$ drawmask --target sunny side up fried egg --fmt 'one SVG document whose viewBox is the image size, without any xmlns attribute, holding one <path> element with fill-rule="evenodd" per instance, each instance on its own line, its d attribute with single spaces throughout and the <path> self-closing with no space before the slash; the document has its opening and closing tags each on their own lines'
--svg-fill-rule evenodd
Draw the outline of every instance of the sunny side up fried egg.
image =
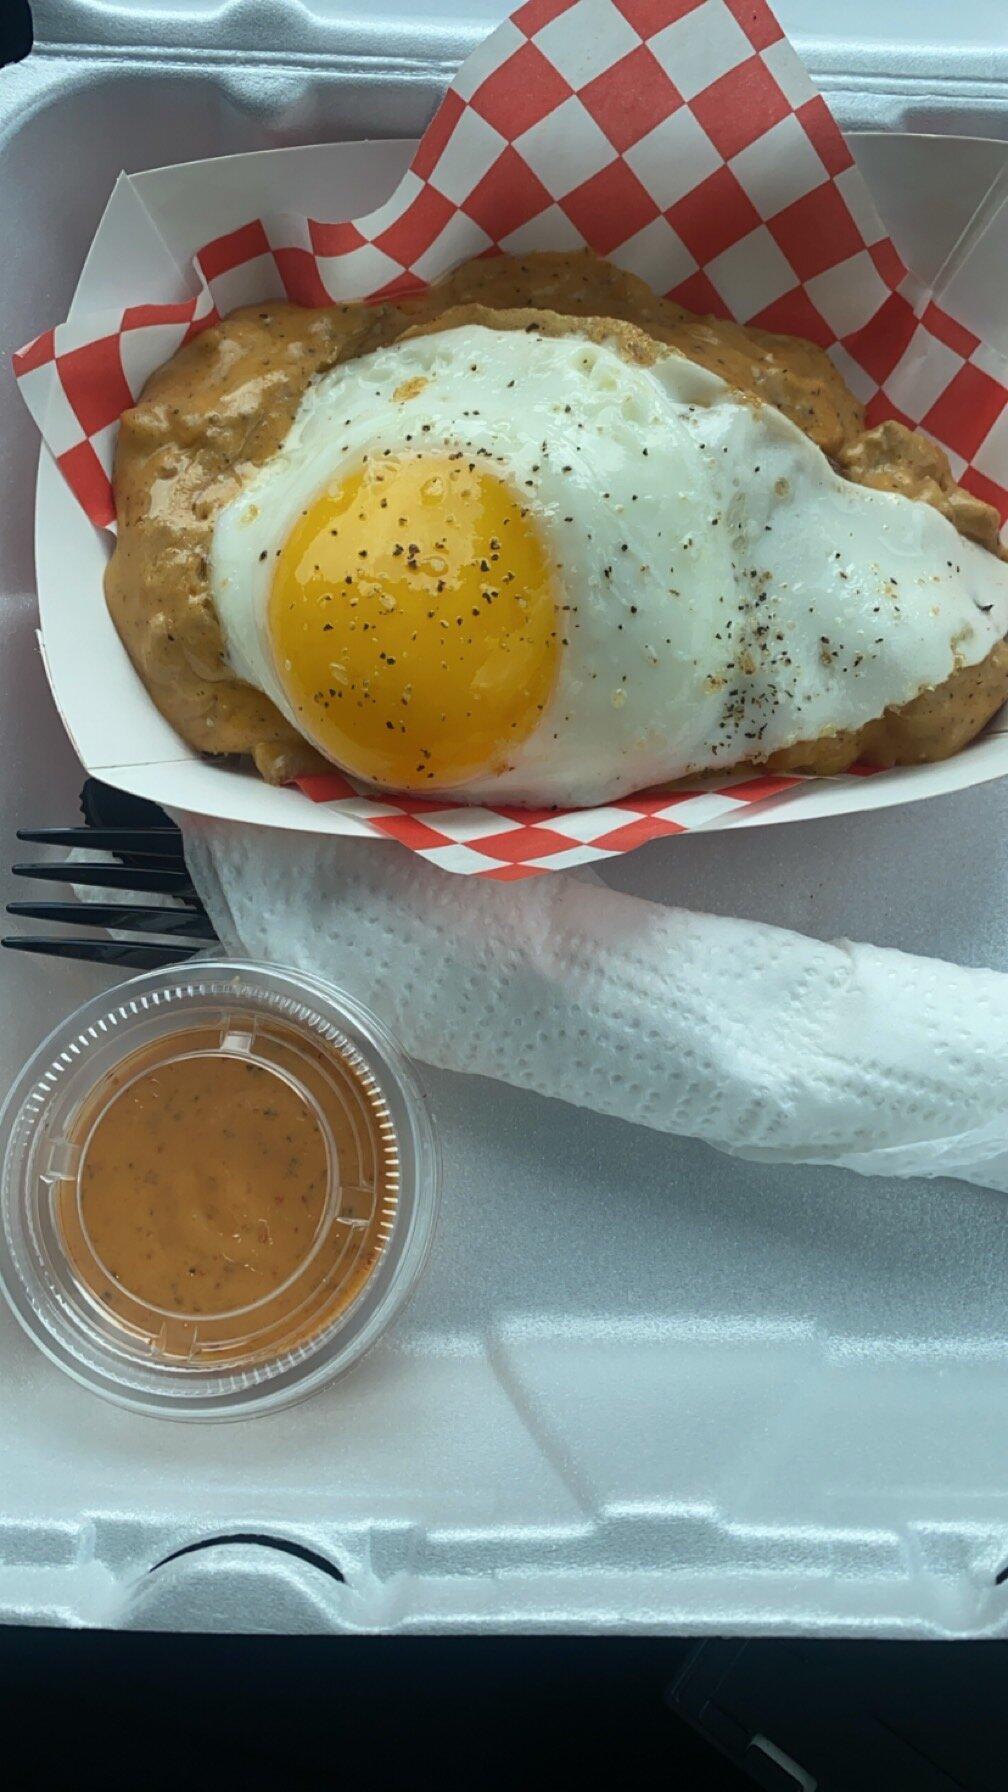
<svg viewBox="0 0 1008 1792">
<path fill-rule="evenodd" d="M 672 352 L 644 366 L 607 343 L 466 325 L 401 341 L 322 375 L 307 392 L 280 452 L 256 472 L 215 522 L 210 583 L 233 670 L 267 695 L 319 752 L 369 785 L 467 800 L 590 806 L 689 774 L 767 758 L 785 747 L 856 728 L 986 657 L 1008 627 L 1008 566 L 965 538 L 929 505 L 845 482 L 800 430 L 772 407 L 745 403 L 722 380 Z"/>
</svg>

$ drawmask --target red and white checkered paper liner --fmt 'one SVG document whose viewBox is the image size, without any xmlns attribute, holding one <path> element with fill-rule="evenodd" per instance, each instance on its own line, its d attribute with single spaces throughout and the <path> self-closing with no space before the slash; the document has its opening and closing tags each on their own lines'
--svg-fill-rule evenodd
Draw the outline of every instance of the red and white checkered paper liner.
<svg viewBox="0 0 1008 1792">
<path fill-rule="evenodd" d="M 874 423 L 893 417 L 924 429 L 947 449 L 956 479 L 1008 517 L 1008 366 L 909 275 L 885 230 L 841 133 L 765 0 L 528 0 L 466 61 L 427 130 L 401 183 L 383 207 L 356 221 L 324 222 L 284 213 L 263 216 L 204 245 L 194 256 L 199 295 L 180 304 L 144 305 L 68 322 L 42 334 L 13 357 L 22 394 L 76 498 L 97 526 L 115 526 L 111 473 L 118 418 L 136 399 L 149 375 L 187 339 L 239 306 L 281 296 L 306 306 L 407 296 L 476 254 L 589 246 L 688 308 L 811 338 L 828 352 Z M 451 869 L 505 879 L 606 857 L 776 795 L 798 780 L 766 777 L 728 780 L 697 793 L 678 789 L 579 811 L 462 808 L 406 797 L 372 802 L 336 772 L 302 781 L 301 789 Z"/>
</svg>

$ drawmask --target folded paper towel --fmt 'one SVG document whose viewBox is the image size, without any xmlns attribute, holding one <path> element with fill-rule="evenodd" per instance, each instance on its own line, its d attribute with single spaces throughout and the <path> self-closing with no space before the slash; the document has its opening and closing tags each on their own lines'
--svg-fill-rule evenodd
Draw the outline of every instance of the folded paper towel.
<svg viewBox="0 0 1008 1792">
<path fill-rule="evenodd" d="M 378 1012 L 414 1056 L 445 1069 L 472 1071 L 664 1131 L 688 1135 L 744 1158 L 843 1165 L 864 1173 L 960 1177 L 1008 1190 L 1008 976 L 848 942 L 827 944 L 767 925 L 688 913 L 612 892 L 597 882 L 560 873 L 512 885 L 453 877 L 389 843 L 345 841 L 180 815 L 193 878 L 225 947 L 326 977 Z"/>
</svg>

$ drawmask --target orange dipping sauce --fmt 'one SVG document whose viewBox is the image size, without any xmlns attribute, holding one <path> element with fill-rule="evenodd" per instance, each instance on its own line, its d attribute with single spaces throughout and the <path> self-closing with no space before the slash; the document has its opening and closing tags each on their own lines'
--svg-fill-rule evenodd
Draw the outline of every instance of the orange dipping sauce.
<svg viewBox="0 0 1008 1792">
<path fill-rule="evenodd" d="M 203 1025 L 173 1032 L 127 1057 L 94 1089 L 76 1116 L 68 1141 L 77 1157 L 77 1177 L 61 1184 L 56 1215 L 67 1255 L 89 1298 L 162 1357 L 223 1367 L 242 1364 L 305 1344 L 347 1310 L 371 1278 L 393 1226 L 398 1194 L 398 1161 L 394 1132 L 377 1085 L 353 1052 L 298 1032 L 278 1020 L 249 1016 L 248 1025 L 233 1016 L 225 1028 Z"/>
</svg>

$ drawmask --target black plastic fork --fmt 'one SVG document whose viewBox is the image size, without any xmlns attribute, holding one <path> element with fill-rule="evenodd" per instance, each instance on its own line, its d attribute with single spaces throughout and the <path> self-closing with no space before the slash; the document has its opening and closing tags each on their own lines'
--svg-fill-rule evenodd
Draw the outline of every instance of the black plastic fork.
<svg viewBox="0 0 1008 1792">
<path fill-rule="evenodd" d="M 13 875 L 104 890 L 175 897 L 185 906 L 175 907 L 110 900 L 92 903 L 80 900 L 14 902 L 7 905 L 9 915 L 41 922 L 107 928 L 142 936 L 136 939 L 122 939 L 19 935 L 4 937 L 0 943 L 9 949 L 137 969 L 152 969 L 189 959 L 217 942 L 215 931 L 195 891 L 185 863 L 181 833 L 159 806 L 116 790 L 93 779 L 87 779 L 81 794 L 82 826 L 17 830 L 19 842 L 103 851 L 112 855 L 107 861 L 69 865 L 60 860 L 13 866 Z"/>
</svg>

